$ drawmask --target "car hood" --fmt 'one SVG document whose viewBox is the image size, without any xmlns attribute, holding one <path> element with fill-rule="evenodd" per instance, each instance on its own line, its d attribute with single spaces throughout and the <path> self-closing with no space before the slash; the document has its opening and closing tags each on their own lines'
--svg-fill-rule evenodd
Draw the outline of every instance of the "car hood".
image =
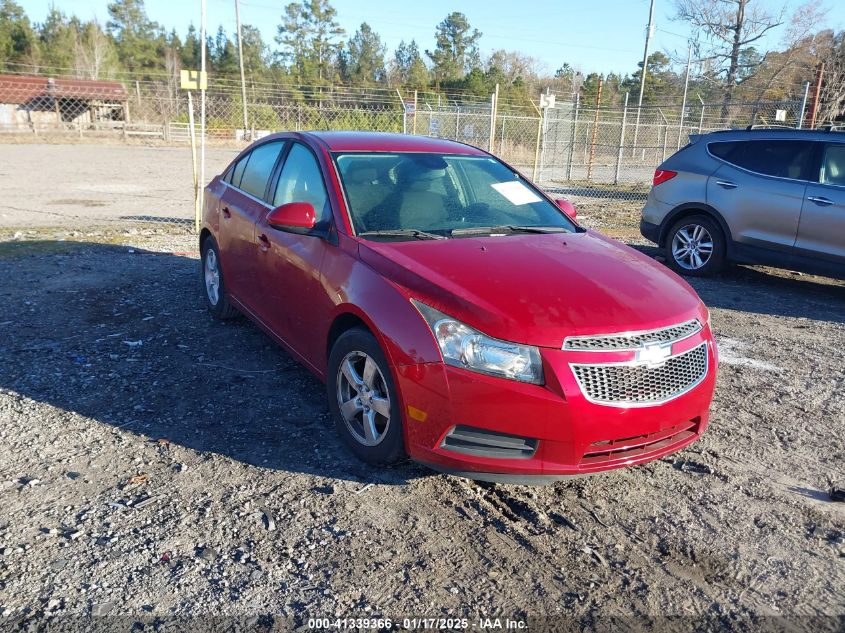
<svg viewBox="0 0 845 633">
<path fill-rule="evenodd" d="M 493 337 L 538 346 L 560 348 L 565 336 L 653 329 L 695 318 L 706 320 L 706 309 L 692 288 L 677 275 L 638 251 L 592 231 L 574 234 L 533 234 L 392 242 L 361 241 L 359 251 L 362 261 L 404 289 L 407 294 Z"/>
</svg>

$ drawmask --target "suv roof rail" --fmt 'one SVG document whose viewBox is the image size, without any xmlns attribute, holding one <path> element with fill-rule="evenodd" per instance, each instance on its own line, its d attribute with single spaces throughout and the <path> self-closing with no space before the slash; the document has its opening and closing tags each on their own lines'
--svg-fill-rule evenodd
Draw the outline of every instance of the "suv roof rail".
<svg viewBox="0 0 845 633">
<path fill-rule="evenodd" d="M 794 130 L 799 131 L 798 129 L 791 126 L 785 125 L 759 124 L 752 124 L 745 128 L 746 131 L 763 130 L 768 130 L 772 129 L 781 130 Z"/>
</svg>

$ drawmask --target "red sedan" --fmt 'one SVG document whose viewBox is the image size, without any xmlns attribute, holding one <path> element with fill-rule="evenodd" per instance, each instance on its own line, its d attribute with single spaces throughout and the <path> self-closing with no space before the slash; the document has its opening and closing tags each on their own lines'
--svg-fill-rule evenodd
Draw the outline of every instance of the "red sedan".
<svg viewBox="0 0 845 633">
<path fill-rule="evenodd" d="M 252 144 L 207 186 L 200 243 L 205 294 L 210 312 L 221 319 L 244 313 L 327 385 L 328 403 L 341 436 L 358 457 L 372 464 L 388 464 L 406 455 L 433 468 L 478 479 L 533 482 L 600 471 L 654 460 L 690 444 L 706 430 L 718 359 L 706 309 L 694 291 L 675 274 L 636 251 L 576 224 L 574 208 L 564 201 L 554 201 L 515 170 L 484 151 L 463 144 L 424 137 L 372 133 L 316 132 L 275 134 Z"/>
</svg>

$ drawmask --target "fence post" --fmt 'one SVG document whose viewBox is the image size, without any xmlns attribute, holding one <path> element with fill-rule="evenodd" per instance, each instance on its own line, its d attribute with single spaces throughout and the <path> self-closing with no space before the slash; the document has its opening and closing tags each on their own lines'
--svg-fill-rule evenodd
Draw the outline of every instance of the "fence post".
<svg viewBox="0 0 845 633">
<path fill-rule="evenodd" d="M 698 129 L 699 134 L 703 131 L 703 122 L 705 111 L 705 104 L 702 98 L 697 93 L 697 96 L 701 104 L 701 111 L 699 124 Z"/>
<path fill-rule="evenodd" d="M 595 152 L 599 117 L 599 111 L 601 102 L 603 83 L 603 78 L 599 76 L 598 90 L 596 100 L 596 108 L 590 147 L 590 151 L 587 170 L 587 180 L 589 181 L 591 177 L 592 167 L 595 156 Z"/>
<path fill-rule="evenodd" d="M 627 112 L 629 93 L 626 92 L 624 101 L 622 121 L 621 125 L 619 146 L 615 171 L 614 184 L 619 184 L 619 179 L 620 171 L 623 155 L 623 151 L 625 139 Z"/>
<path fill-rule="evenodd" d="M 538 168 L 541 149 L 541 140 L 544 117 L 544 113 L 532 100 L 531 102 L 538 115 L 538 121 L 535 147 L 534 168 L 533 166 L 532 180 L 536 183 L 538 180 Z"/>
<path fill-rule="evenodd" d="M 402 108 L 402 116 L 403 130 L 403 134 L 407 134 L 407 111 L 404 99 L 401 93 L 397 87 L 396 92 L 400 100 L 400 104 Z"/>
<path fill-rule="evenodd" d="M 662 155 L 661 162 L 664 162 L 666 159 L 667 148 L 668 132 L 668 127 L 669 127 L 667 118 L 663 115 L 662 110 L 658 109 L 658 112 L 663 120 L 663 134 L 662 151 Z"/>
<path fill-rule="evenodd" d="M 491 96 L 491 119 L 489 139 L 489 147 L 488 151 L 492 153 L 494 151 L 495 135 L 495 128 L 496 130 L 495 122 L 498 106 L 499 84 L 497 83 L 495 87 L 495 91 Z"/>
<path fill-rule="evenodd" d="M 567 180 L 572 180 L 572 166 L 574 154 L 574 147 L 576 140 L 578 119 L 580 100 L 580 93 L 576 93 L 574 112 L 572 123 L 572 129 L 569 149 L 567 167 Z"/>
<path fill-rule="evenodd" d="M 801 129 L 803 125 L 808 98 L 810 85 L 810 81 L 805 83 L 805 88 L 801 106 L 800 116 L 799 116 L 797 124 L 797 129 Z"/>
<path fill-rule="evenodd" d="M 460 106 L 456 105 L 455 108 L 455 140 L 459 142 L 460 132 Z"/>
<path fill-rule="evenodd" d="M 417 111 L 418 107 L 418 92 L 416 89 L 414 92 L 414 101 L 413 124 L 413 129 L 412 133 L 416 136 Z"/>
</svg>

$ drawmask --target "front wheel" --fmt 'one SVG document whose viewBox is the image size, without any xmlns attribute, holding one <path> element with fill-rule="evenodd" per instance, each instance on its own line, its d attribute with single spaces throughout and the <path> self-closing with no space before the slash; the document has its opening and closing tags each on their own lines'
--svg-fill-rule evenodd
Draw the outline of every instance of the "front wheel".
<svg viewBox="0 0 845 633">
<path fill-rule="evenodd" d="M 374 336 L 364 329 L 354 328 L 342 334 L 335 343 L 329 356 L 327 382 L 328 401 L 339 433 L 355 455 L 361 460 L 374 465 L 390 464 L 401 459 L 404 453 L 403 434 L 398 396 L 386 358 Z"/>
<path fill-rule="evenodd" d="M 667 234 L 664 245 L 667 262 L 674 270 L 684 275 L 705 277 L 716 274 L 723 268 L 726 253 L 725 239 L 721 229 L 715 221 L 703 215 L 696 215 L 681 219 L 672 226 Z"/>
</svg>

